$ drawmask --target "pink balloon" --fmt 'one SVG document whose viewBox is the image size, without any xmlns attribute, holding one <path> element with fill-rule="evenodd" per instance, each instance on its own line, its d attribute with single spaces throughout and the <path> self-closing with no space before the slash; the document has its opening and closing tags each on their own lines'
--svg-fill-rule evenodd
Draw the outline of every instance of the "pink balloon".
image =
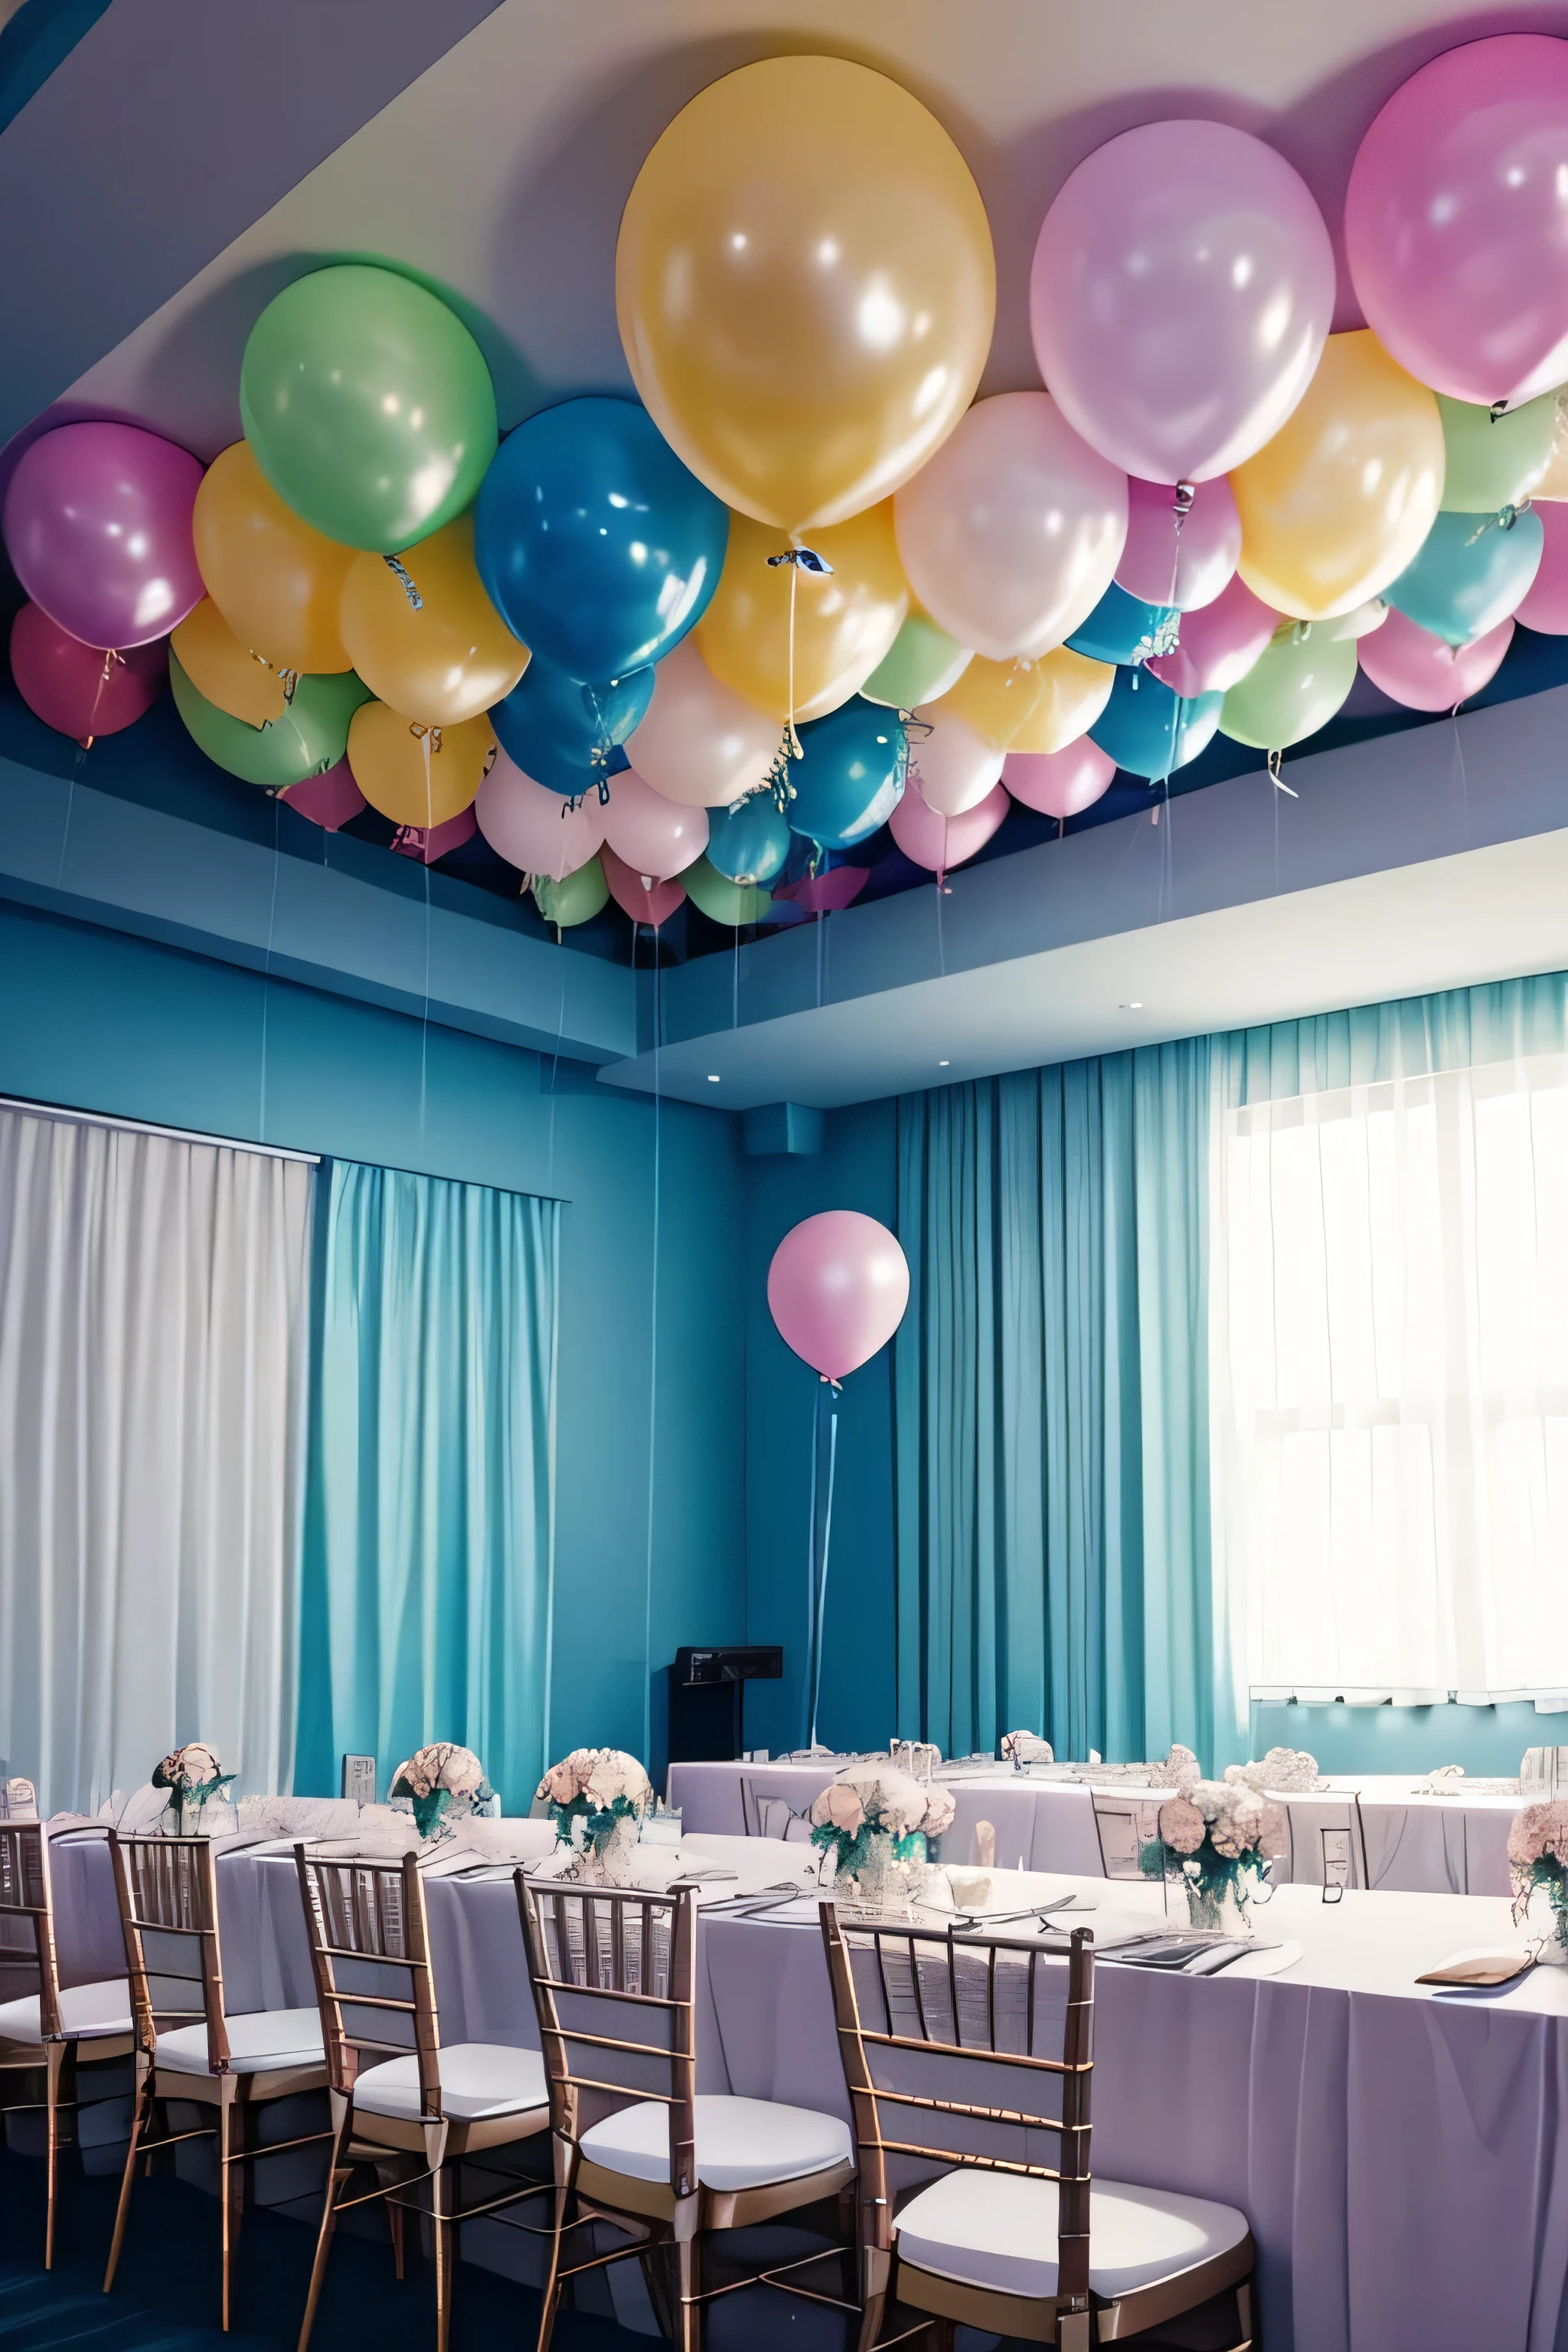
<svg viewBox="0 0 1568 2352">
<path fill-rule="evenodd" d="M 1384 624 L 1357 643 L 1359 667 L 1378 688 L 1405 708 L 1426 711 L 1451 710 L 1489 682 L 1506 655 L 1515 626 L 1510 617 L 1469 644 L 1458 649 L 1416 625 L 1399 610 L 1391 608 Z"/>
<path fill-rule="evenodd" d="M 87 646 L 63 629 L 36 604 L 28 603 L 16 615 L 10 635 L 10 656 L 13 677 L 24 701 L 46 725 L 81 742 L 121 730 L 142 716 L 155 698 L 167 674 L 167 646 L 163 641 L 121 654 Z"/>
<path fill-rule="evenodd" d="M 657 929 L 684 901 L 687 896 L 683 884 L 634 869 L 607 845 L 601 852 L 601 863 L 612 897 L 634 922 L 647 924 Z"/>
<path fill-rule="evenodd" d="M 930 808 L 940 814 L 955 818 L 984 803 L 1002 775 L 1004 754 L 981 737 L 963 716 L 952 711 L 944 715 L 939 705 L 918 709 L 915 718 L 931 725 L 930 734 L 921 739 L 918 730 L 911 731 L 910 772 Z"/>
<path fill-rule="evenodd" d="M 1045 393 L 995 394 L 973 405 L 919 474 L 896 494 L 894 512 L 899 551 L 908 581 L 924 608 L 959 644 L 992 659 L 1033 658 L 1060 644 L 1083 623 L 1110 583 L 1128 530 L 1125 477 L 1094 451 Z"/>
<path fill-rule="evenodd" d="M 16 574 L 32 600 L 63 628 L 89 645 L 124 649 L 166 636 L 205 593 L 194 551 L 191 516 L 204 468 L 191 454 L 158 436 L 128 425 L 93 422 L 63 425 L 41 436 L 22 455 L 5 494 L 3 522 L 5 543 Z"/>
<path fill-rule="evenodd" d="M 1541 35 L 1513 34 L 1482 39 L 1448 50 L 1410 77 L 1376 116 L 1356 155 L 1345 199 L 1345 241 L 1351 277 L 1367 322 L 1394 358 L 1424 383 L 1468 404 L 1519 404 L 1568 379 L 1568 42 Z"/>
<path fill-rule="evenodd" d="M 1166 121 L 1131 130 L 1096 150 L 1070 175 L 1046 215 L 1034 257 L 1030 301 L 1034 347 L 1045 382 L 1076 430 L 1118 467 L 1155 483 L 1205 480 L 1237 467 L 1277 434 L 1308 388 L 1330 331 L 1336 289 L 1331 241 L 1308 188 L 1289 164 L 1258 139 L 1213 121 Z"/>
<path fill-rule="evenodd" d="M 1514 617 L 1527 626 L 1542 634 L 1568 634 L 1568 508 L 1557 502 L 1539 501 L 1533 508 L 1543 527 L 1543 543 L 1540 564 L 1530 588 L 1515 610 Z"/>
<path fill-rule="evenodd" d="M 1003 768 L 1003 782 L 1008 793 L 1025 806 L 1063 822 L 1093 804 L 1106 793 L 1116 772 L 1116 762 L 1087 736 L 1053 753 L 1009 753 Z"/>
<path fill-rule="evenodd" d="M 333 832 L 363 811 L 367 804 L 359 792 L 346 756 L 329 770 L 281 790 L 277 797 L 325 830 Z M 471 810 L 462 814 L 471 817 Z"/>
<path fill-rule="evenodd" d="M 681 872 L 705 852 L 709 837 L 708 810 L 678 804 L 661 796 L 632 768 L 609 779 L 609 802 L 605 810 L 605 839 L 627 866 L 665 880 Z"/>
<path fill-rule="evenodd" d="M 1147 604 L 1188 612 L 1210 606 L 1236 574 L 1242 544 L 1241 520 L 1228 480 L 1222 477 L 1198 485 L 1190 508 L 1178 530 L 1174 487 L 1129 479 L 1129 531 L 1115 577 L 1120 587 Z"/>
<path fill-rule="evenodd" d="M 660 797 L 688 807 L 725 808 L 760 784 L 779 749 L 781 726 L 709 672 L 693 633 L 658 662 L 652 698 L 643 720 L 626 741 L 627 755 L 634 767 Z"/>
<path fill-rule="evenodd" d="M 896 1332 L 908 1303 L 910 1285 L 908 1263 L 895 1236 L 877 1221 L 858 1212 L 839 1210 L 812 1215 L 787 1233 L 773 1256 L 766 1292 L 773 1318 L 786 1344 L 825 1379 L 837 1381 L 870 1359 Z"/>
<path fill-rule="evenodd" d="M 474 805 L 479 830 L 500 856 L 524 873 L 540 874 L 558 882 L 587 863 L 600 848 L 605 837 L 605 813 L 596 792 L 590 791 L 577 807 L 526 775 L 500 748 L 493 765 L 480 785 Z"/>
<path fill-rule="evenodd" d="M 1009 812 L 1009 794 L 998 783 L 976 804 L 955 816 L 945 816 L 929 806 L 920 787 L 905 792 L 888 822 L 897 845 L 913 863 L 942 876 L 973 857 L 993 837 Z"/>
<path fill-rule="evenodd" d="M 1178 647 L 1170 655 L 1152 658 L 1145 667 L 1175 692 L 1189 698 L 1205 691 L 1226 691 L 1247 675 L 1279 627 L 1281 616 L 1264 604 L 1238 576 L 1233 579 L 1215 603 L 1182 618 Z"/>
</svg>

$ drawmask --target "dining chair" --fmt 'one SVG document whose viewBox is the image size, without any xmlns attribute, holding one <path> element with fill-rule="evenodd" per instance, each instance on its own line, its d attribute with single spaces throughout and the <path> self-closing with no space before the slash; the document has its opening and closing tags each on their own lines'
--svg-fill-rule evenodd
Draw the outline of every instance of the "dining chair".
<svg viewBox="0 0 1568 2352">
<path fill-rule="evenodd" d="M 678 1885 L 662 1894 L 529 1879 L 521 1869 L 514 1876 L 548 2081 L 555 2158 L 555 2223 L 537 2348 L 546 2352 L 565 2282 L 634 2254 L 641 2258 L 660 2317 L 679 2352 L 700 2352 L 704 2306 L 716 2295 L 759 2284 L 805 2294 L 789 2277 L 838 2250 L 830 2248 L 705 2289 L 704 2255 L 711 2233 L 746 2228 L 842 2195 L 855 2179 L 850 2134 L 838 2116 L 767 2100 L 699 2092 L 696 2087 L 694 1890 Z M 607 2221 L 630 2242 L 567 2263 L 563 2242 L 575 2227 Z M 810 2293 L 807 2299 L 854 2311 L 836 2297 Z"/>
<path fill-rule="evenodd" d="M 481 2042 L 440 2043 L 437 1999 L 430 1957 L 425 1885 L 416 1854 L 395 1861 L 313 1858 L 301 1842 L 295 1849 L 325 2053 L 334 2146 L 298 2352 L 310 2344 L 336 2220 L 352 2207 L 384 2200 L 398 2278 L 403 2277 L 403 2211 L 415 2209 L 408 2193 L 429 2181 L 439 2352 L 447 2352 L 458 2224 L 552 2189 L 549 2181 L 527 2180 L 486 2201 L 458 2211 L 453 2194 L 459 2160 L 542 2135 L 551 2124 L 542 2061 L 538 2052 Z M 357 2167 L 374 2169 L 377 2186 L 354 2196 L 343 2195 Z"/>
<path fill-rule="evenodd" d="M 951 2346 L 954 2323 L 1076 2352 L 1166 2323 L 1228 2292 L 1234 2296 L 1237 2352 L 1251 2346 L 1252 2237 L 1243 2213 L 1214 2200 L 1091 2179 L 1089 2161 L 1093 2006 L 1092 1935 L 1079 1927 L 1063 1950 L 1026 1940 L 841 1922 L 827 1900 L 819 1910 L 860 2168 L 858 2204 L 863 2315 L 859 2352 L 913 2332 L 901 2324 L 884 2340 L 889 2305 L 929 2315 Z"/>
<path fill-rule="evenodd" d="M 800 1807 L 798 1786 L 764 1773 L 742 1773 L 739 1783 L 745 1833 L 749 1837 L 769 1837 L 792 1842 L 809 1843 L 811 1834 L 810 1801 Z"/>
<path fill-rule="evenodd" d="M 130 1994 L 123 1977 L 70 1987 L 60 1986 L 55 1936 L 47 1832 L 37 1819 L 0 1821 L 0 2074 L 42 2078 L 27 2084 L 28 2090 L 43 2089 L 44 2097 L 0 2098 L 0 2114 L 44 2108 L 47 2115 L 45 2267 L 53 2267 L 58 2195 L 58 2154 L 69 2117 L 90 2102 L 78 2098 L 78 2064 L 125 2059 L 132 2049 Z"/>
<path fill-rule="evenodd" d="M 1163 1850 L 1159 1823 L 1162 1796 L 1094 1790 L 1091 1796 L 1096 1831 L 1104 1875 L 1110 1880 L 1158 1880 L 1163 1877 Z"/>
<path fill-rule="evenodd" d="M 135 2084 L 132 2125 L 103 2289 L 110 2291 L 124 2242 L 136 2161 L 195 2138 L 215 2137 L 218 2162 L 223 2330 L 230 2329 L 234 2261 L 243 2210 L 247 2164 L 331 2137 L 322 2131 L 259 2145 L 254 2127 L 261 2106 L 279 2099 L 326 2087 L 321 2022 L 314 2009 L 284 2009 L 230 2014 L 225 2002 L 214 1849 L 208 1837 L 124 1834 L 110 1830 L 110 1840 L 128 1968 L 134 2042 Z M 173 2130 L 166 2109 L 171 2100 L 216 2111 L 214 2122 Z M 153 2137 L 158 2106 L 163 2107 L 162 2136 Z"/>
</svg>

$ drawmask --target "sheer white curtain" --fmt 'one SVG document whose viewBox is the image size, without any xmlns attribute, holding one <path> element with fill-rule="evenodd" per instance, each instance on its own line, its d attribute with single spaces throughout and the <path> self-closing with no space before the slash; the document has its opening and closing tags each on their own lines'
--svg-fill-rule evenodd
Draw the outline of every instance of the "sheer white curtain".
<svg viewBox="0 0 1568 2352">
<path fill-rule="evenodd" d="M 1555 1054 L 1220 1109 L 1212 1192 L 1211 1372 L 1216 1540 L 1237 1634 L 1253 1685 L 1326 1696 L 1352 1692 L 1475 1699 L 1568 1688 L 1568 1062 Z"/>
<path fill-rule="evenodd" d="M 298 1564 L 308 1345 L 311 1166 L 256 1152 L 0 1108 L 0 1759 L 38 1780 L 46 1807 L 95 1809 L 113 1786 L 136 1787 L 175 1742 L 202 1738 L 252 1790 L 288 1789 L 292 1759 Z"/>
</svg>

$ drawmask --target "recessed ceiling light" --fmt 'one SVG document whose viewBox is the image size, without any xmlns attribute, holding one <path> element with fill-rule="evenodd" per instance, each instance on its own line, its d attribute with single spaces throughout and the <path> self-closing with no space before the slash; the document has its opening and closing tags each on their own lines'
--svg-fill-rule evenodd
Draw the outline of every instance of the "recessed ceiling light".
<svg viewBox="0 0 1568 2352">
<path fill-rule="evenodd" d="M 1119 1009 L 1125 1010 L 1140 1010 L 1143 1009 L 1142 1002 L 1139 999 L 1120 1003 Z"/>
<path fill-rule="evenodd" d="M 721 1082 L 720 1074 L 708 1074 L 708 1082 L 717 1084 Z"/>
<path fill-rule="evenodd" d="M 950 1066 L 950 1062 L 946 1059 L 942 1059 L 939 1061 L 938 1067 L 943 1067 Z"/>
</svg>

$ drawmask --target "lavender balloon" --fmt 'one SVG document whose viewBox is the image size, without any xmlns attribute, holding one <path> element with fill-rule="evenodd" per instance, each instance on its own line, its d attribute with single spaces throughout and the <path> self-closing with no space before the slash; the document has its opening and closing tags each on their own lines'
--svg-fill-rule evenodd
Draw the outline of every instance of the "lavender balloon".
<svg viewBox="0 0 1568 2352">
<path fill-rule="evenodd" d="M 32 601 L 63 629 L 89 646 L 123 650 L 163 637 L 192 611 L 205 592 L 195 552 L 191 518 L 204 467 L 186 450 L 142 428 L 117 423 L 91 422 L 59 426 L 33 442 L 18 462 L 5 496 L 3 520 L 5 543 L 16 574 Z"/>
<path fill-rule="evenodd" d="M 1310 383 L 1331 323 L 1336 275 L 1329 234 L 1304 181 L 1275 151 L 1250 135 L 1212 121 L 1169 121 L 1130 131 L 1096 150 L 1071 173 L 1044 220 L 1031 275 L 1031 324 L 1036 354 L 1048 389 L 1077 432 L 1119 467 L 1154 483 L 1200 482 L 1227 472 L 1268 442 L 1291 414 Z"/>
</svg>

